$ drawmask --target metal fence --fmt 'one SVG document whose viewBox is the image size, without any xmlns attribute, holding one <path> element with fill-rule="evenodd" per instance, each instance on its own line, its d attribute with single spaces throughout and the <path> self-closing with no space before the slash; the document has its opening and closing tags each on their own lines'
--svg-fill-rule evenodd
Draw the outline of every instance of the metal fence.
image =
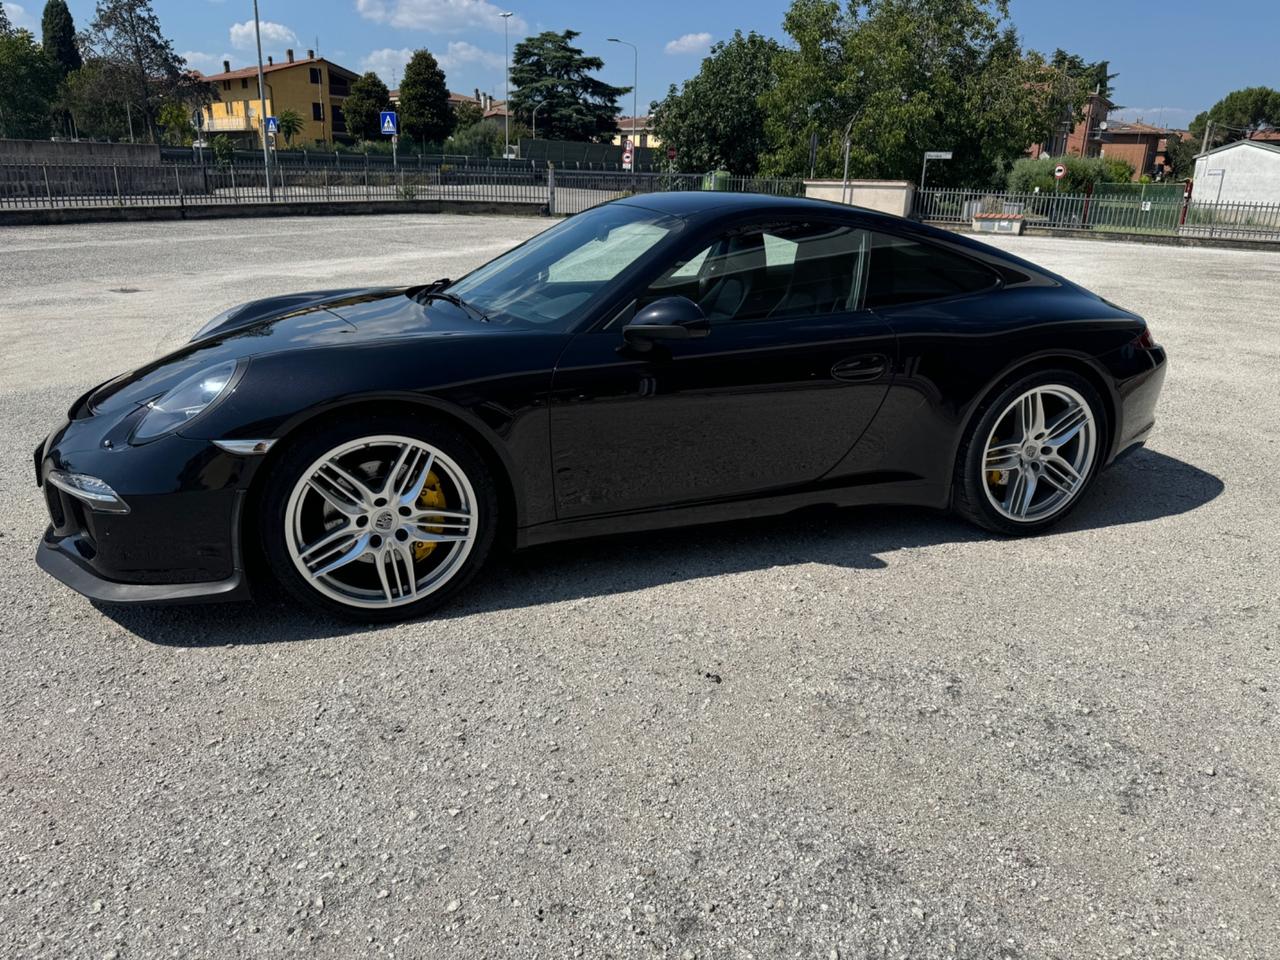
<svg viewBox="0 0 1280 960">
<path fill-rule="evenodd" d="M 442 200 L 529 204 L 555 215 L 572 214 L 611 199 L 645 193 L 712 189 L 802 196 L 802 181 L 726 177 L 719 175 L 562 171 L 552 168 L 513 167 L 500 169 L 443 163 L 390 166 L 371 164 L 348 167 L 277 162 L 267 170 L 262 164 L 236 163 L 223 166 L 176 163 L 129 165 L 44 164 L 0 164 L 0 209 L 185 206 L 313 202 Z"/>
<path fill-rule="evenodd" d="M 1024 194 L 948 189 L 927 189 L 916 193 L 912 215 L 921 220 L 949 223 L 970 223 L 976 214 L 1020 217 L 1026 226 L 1056 230 L 1078 230 L 1142 235 L 1280 241 L 1280 204 L 1202 201 L 1181 192 L 1135 190 L 1123 193 L 1099 192 L 1091 195 L 1048 192 Z"/>
</svg>

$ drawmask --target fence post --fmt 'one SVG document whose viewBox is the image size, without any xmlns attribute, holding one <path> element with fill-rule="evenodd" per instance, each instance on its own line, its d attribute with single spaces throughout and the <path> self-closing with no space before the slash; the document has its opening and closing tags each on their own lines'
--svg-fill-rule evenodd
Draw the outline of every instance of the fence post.
<svg viewBox="0 0 1280 960">
<path fill-rule="evenodd" d="M 285 194 L 285 183 L 282 164 L 277 163 L 277 169 L 279 173 L 279 177 L 281 196 L 282 203 L 288 200 Z"/>
<path fill-rule="evenodd" d="M 240 200 L 238 189 L 238 185 L 236 179 L 235 172 L 234 159 L 230 168 L 232 186 L 233 188 L 233 200 L 238 204 Z"/>
<path fill-rule="evenodd" d="M 366 153 L 365 158 L 364 175 L 365 197 L 367 201 L 371 199 L 369 176 L 369 165 L 368 156 Z"/>
<path fill-rule="evenodd" d="M 48 174 L 47 165 L 42 165 L 43 176 L 46 188 L 46 194 L 49 207 L 53 206 L 52 196 L 49 178 Z"/>
<path fill-rule="evenodd" d="M 121 188 L 118 171 L 118 165 L 113 165 L 113 177 L 116 190 L 118 205 L 123 207 L 123 201 Z"/>
<path fill-rule="evenodd" d="M 177 186 L 178 196 L 180 203 L 180 207 L 185 207 L 185 201 L 183 193 L 179 168 L 176 162 L 174 165 L 175 179 Z"/>
</svg>

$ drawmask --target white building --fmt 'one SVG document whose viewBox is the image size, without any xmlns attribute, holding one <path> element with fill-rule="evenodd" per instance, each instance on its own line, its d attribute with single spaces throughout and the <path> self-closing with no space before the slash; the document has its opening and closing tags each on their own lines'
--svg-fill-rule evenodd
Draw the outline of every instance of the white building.
<svg viewBox="0 0 1280 960">
<path fill-rule="evenodd" d="M 1193 199 L 1203 203 L 1222 202 L 1280 204 L 1280 146 L 1249 140 L 1241 140 L 1218 147 L 1196 157 Z"/>
</svg>

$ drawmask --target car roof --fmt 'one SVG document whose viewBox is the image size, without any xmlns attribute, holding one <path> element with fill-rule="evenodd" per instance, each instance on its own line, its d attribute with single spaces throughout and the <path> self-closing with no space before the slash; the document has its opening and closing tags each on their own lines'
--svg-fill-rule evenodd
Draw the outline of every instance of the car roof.
<svg viewBox="0 0 1280 960">
<path fill-rule="evenodd" d="M 892 219 L 873 210 L 835 202 L 808 198 L 778 196 L 760 193 L 694 190 L 690 191 L 670 191 L 642 194 L 622 199 L 616 202 L 685 217 L 694 217 L 707 214 L 721 215 L 739 212 L 794 212 L 799 211 L 856 213 Z"/>
</svg>

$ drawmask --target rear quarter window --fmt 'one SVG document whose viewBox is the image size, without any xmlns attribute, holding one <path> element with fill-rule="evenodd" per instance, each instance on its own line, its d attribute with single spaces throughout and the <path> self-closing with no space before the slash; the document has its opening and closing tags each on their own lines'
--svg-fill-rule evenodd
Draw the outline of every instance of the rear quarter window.
<svg viewBox="0 0 1280 960">
<path fill-rule="evenodd" d="M 997 273 L 984 265 L 960 254 L 929 244 L 888 234 L 874 233 L 872 237 L 865 305 L 872 309 L 961 296 L 994 288 L 1000 280 Z"/>
</svg>

